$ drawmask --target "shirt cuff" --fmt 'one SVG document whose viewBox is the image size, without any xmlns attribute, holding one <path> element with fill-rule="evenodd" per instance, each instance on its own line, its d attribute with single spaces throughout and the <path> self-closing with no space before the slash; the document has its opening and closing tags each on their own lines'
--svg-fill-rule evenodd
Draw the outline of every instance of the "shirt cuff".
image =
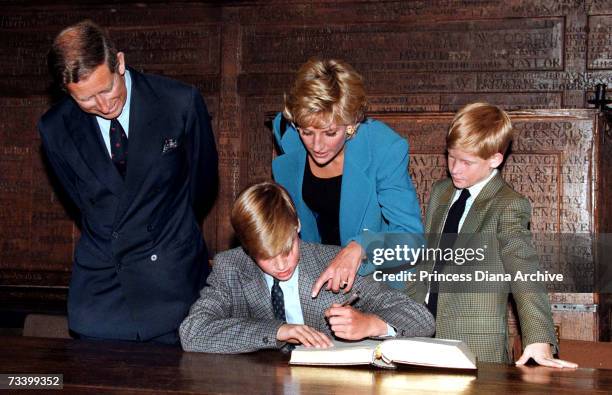
<svg viewBox="0 0 612 395">
<path fill-rule="evenodd" d="M 397 332 L 396 331 L 393 327 L 388 324 L 386 324 L 387 326 L 387 334 L 380 337 L 395 337 Z"/>
</svg>

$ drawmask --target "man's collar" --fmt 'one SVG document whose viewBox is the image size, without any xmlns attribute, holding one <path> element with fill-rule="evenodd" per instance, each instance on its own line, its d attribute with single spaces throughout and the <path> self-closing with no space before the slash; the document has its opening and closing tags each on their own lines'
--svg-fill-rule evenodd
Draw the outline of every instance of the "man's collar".
<svg viewBox="0 0 612 395">
<path fill-rule="evenodd" d="M 126 90 L 127 94 L 126 95 L 126 101 L 124 105 L 121 113 L 118 118 L 119 122 L 123 125 L 125 130 L 126 124 L 129 128 L 129 119 L 130 107 L 132 92 L 132 81 L 130 71 L 126 68 L 124 75 Z"/>
</svg>

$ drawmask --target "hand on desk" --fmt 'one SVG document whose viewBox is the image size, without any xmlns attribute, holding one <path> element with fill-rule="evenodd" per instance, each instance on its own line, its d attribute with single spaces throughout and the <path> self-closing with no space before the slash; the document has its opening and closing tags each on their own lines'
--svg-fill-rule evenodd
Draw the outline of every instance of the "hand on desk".
<svg viewBox="0 0 612 395">
<path fill-rule="evenodd" d="M 325 313 L 334 335 L 340 338 L 350 340 L 360 340 L 369 337 L 385 336 L 388 333 L 387 324 L 375 315 L 364 313 L 350 306 L 343 306 L 339 304 L 333 304 Z"/>
<path fill-rule="evenodd" d="M 332 347 L 333 345 L 330 339 L 324 334 L 306 325 L 284 324 L 277 330 L 277 340 L 288 342 L 294 344 L 301 344 L 307 347 L 324 348 Z"/>
<path fill-rule="evenodd" d="M 336 293 L 342 288 L 346 294 L 352 287 L 360 265 L 362 261 L 363 251 L 362 247 L 357 243 L 353 241 L 341 250 L 336 257 L 332 260 L 327 268 L 319 277 L 313 286 L 311 295 L 313 298 L 317 296 L 323 286 L 327 283 L 326 289 L 331 290 Z"/>
<path fill-rule="evenodd" d="M 550 343 L 533 343 L 526 346 L 522 356 L 516 361 L 516 365 L 523 365 L 531 358 L 540 365 L 545 366 L 559 368 L 570 368 L 574 369 L 578 367 L 576 363 L 554 358 L 552 354 Z"/>
</svg>

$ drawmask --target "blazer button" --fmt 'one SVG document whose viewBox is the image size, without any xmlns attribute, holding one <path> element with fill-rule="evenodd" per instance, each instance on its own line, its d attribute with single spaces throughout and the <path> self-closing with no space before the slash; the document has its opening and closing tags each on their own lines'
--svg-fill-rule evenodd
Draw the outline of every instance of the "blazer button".
<svg viewBox="0 0 612 395">
<path fill-rule="evenodd" d="M 114 231 L 113 233 L 112 231 L 112 238 L 114 239 L 118 239 L 119 235 L 118 232 Z"/>
<path fill-rule="evenodd" d="M 154 228 L 155 227 L 151 224 L 150 223 L 147 227 L 147 229 L 150 233 Z"/>
<path fill-rule="evenodd" d="M 159 258 L 158 257 L 156 254 L 152 254 L 154 255 L 151 255 L 150 259 L 152 260 L 150 261 L 155 261 Z"/>
<path fill-rule="evenodd" d="M 264 344 L 267 344 L 269 341 L 268 337 L 265 337 L 262 339 Z"/>
</svg>

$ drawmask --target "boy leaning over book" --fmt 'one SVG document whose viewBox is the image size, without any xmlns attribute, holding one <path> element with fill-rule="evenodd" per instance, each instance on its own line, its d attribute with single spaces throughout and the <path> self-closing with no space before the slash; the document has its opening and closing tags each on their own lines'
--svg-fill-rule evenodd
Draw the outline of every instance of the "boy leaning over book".
<svg viewBox="0 0 612 395">
<path fill-rule="evenodd" d="M 495 245 L 489 246 L 482 264 L 503 273 L 532 272 L 538 269 L 538 257 L 532 244 L 529 228 L 531 206 L 527 198 L 514 191 L 502 178 L 497 169 L 501 164 L 512 138 L 512 127 L 508 114 L 496 107 L 482 102 L 464 106 L 454 117 L 446 138 L 448 169 L 451 177 L 434 183 L 426 214 L 426 232 L 428 236 L 428 247 L 447 248 L 459 248 L 462 241 L 469 238 L 469 234 L 478 234 L 495 241 Z M 436 337 L 463 340 L 482 362 L 510 362 L 507 347 L 507 291 L 479 292 L 475 289 L 465 289 L 461 292 L 445 292 L 445 284 L 433 280 L 424 287 L 418 283 L 409 288 L 409 293 L 418 301 L 425 301 L 436 318 Z M 547 295 L 542 286 L 537 293 L 533 285 L 522 288 L 515 284 L 510 288 L 517 305 L 524 350 L 517 364 L 522 365 L 532 358 L 540 365 L 555 367 L 576 367 L 573 363 L 553 358 L 553 354 L 558 348 Z M 452 262 L 437 261 L 426 268 L 430 272 L 444 273 Z M 463 287 L 476 287 L 472 283 Z"/>
<path fill-rule="evenodd" d="M 352 292 L 360 291 L 360 298 L 351 306 L 340 306 L 347 296 L 330 292 L 321 292 L 315 300 L 311 296 L 312 285 L 339 251 L 339 247 L 301 242 L 299 238 L 299 223 L 295 207 L 287 192 L 277 184 L 265 182 L 250 187 L 240 194 L 231 212 L 231 223 L 242 246 L 217 255 L 208 282 L 209 286 L 202 289 L 199 300 L 192 306 L 189 314 L 180 326 L 180 337 L 183 348 L 187 351 L 223 353 L 239 353 L 265 349 L 291 349 L 290 343 L 322 348 L 331 346 L 331 336 L 352 341 L 372 337 L 396 336 L 400 337 L 431 336 L 435 326 L 433 318 L 425 306 L 418 304 L 401 292 L 393 290 L 368 278 L 357 278 Z"/>
</svg>

